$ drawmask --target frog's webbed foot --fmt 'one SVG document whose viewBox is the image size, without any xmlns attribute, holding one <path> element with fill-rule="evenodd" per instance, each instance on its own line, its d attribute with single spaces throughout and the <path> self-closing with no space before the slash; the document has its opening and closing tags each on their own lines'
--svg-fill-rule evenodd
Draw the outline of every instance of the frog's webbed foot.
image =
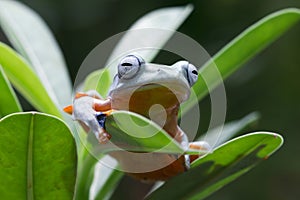
<svg viewBox="0 0 300 200">
<path fill-rule="evenodd" d="M 179 142 L 181 146 L 185 149 L 190 148 L 190 149 L 199 150 L 199 152 L 203 152 L 196 155 L 190 155 L 186 154 L 185 156 L 187 167 L 188 169 L 191 163 L 195 160 L 204 155 L 212 150 L 211 146 L 205 141 L 199 141 L 191 142 L 189 143 L 187 135 L 179 128 L 181 127 L 177 127 L 178 129 L 178 131 L 175 137 L 173 138 L 178 142 Z"/>
<path fill-rule="evenodd" d="M 71 106 L 67 106 L 64 110 L 72 115 L 75 120 L 79 121 L 79 122 L 86 132 L 93 132 L 97 139 L 101 144 L 108 142 L 111 137 L 111 135 L 105 131 L 105 121 L 106 117 L 110 114 L 111 108 L 111 99 L 101 99 L 101 96 L 95 91 L 90 91 L 86 93 L 77 93 L 75 97 L 74 104 Z"/>
<path fill-rule="evenodd" d="M 209 153 L 212 149 L 210 145 L 205 141 L 195 141 L 197 142 L 193 142 L 189 143 L 189 148 L 192 149 L 198 150 Z M 197 155 L 191 155 L 189 156 L 190 162 L 191 163 L 195 160 L 202 156 L 201 154 Z"/>
</svg>

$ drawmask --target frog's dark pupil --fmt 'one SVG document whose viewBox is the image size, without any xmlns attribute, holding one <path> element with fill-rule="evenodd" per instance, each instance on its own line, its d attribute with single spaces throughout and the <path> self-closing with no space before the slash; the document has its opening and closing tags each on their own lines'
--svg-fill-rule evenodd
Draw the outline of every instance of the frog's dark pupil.
<svg viewBox="0 0 300 200">
<path fill-rule="evenodd" d="M 124 62 L 126 63 L 122 63 L 121 66 L 132 66 L 132 63 L 130 63 Z"/>
<path fill-rule="evenodd" d="M 198 72 L 195 70 L 193 70 L 192 73 L 196 75 L 198 75 Z"/>
</svg>

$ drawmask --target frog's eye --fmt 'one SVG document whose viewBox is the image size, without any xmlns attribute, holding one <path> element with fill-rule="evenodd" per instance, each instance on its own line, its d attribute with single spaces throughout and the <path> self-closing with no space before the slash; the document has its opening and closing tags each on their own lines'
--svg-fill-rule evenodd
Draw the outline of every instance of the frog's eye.
<svg viewBox="0 0 300 200">
<path fill-rule="evenodd" d="M 118 66 L 118 75 L 120 79 L 129 79 L 135 76 L 138 72 L 140 68 L 145 62 L 141 57 L 134 55 L 129 55 L 125 57 L 121 60 L 121 61 Z"/>
<path fill-rule="evenodd" d="M 187 80 L 190 86 L 194 85 L 196 82 L 198 78 L 198 73 L 197 68 L 193 65 L 186 61 L 180 61 L 174 64 L 181 66 L 184 71 L 185 71 L 186 77 Z"/>
<path fill-rule="evenodd" d="M 187 79 L 189 83 L 190 86 L 194 85 L 197 82 L 198 78 L 198 73 L 197 68 L 193 65 L 189 63 L 187 63 L 186 67 L 187 75 Z"/>
</svg>

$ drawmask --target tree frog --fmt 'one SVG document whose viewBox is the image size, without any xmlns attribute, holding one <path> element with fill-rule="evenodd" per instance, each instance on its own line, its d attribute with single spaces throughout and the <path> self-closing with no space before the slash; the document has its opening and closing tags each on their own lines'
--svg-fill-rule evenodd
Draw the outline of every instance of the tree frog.
<svg viewBox="0 0 300 200">
<path fill-rule="evenodd" d="M 102 99 L 96 91 L 90 91 L 86 93 L 77 93 L 75 97 L 74 104 L 65 108 L 65 112 L 72 114 L 74 119 L 79 121 L 86 131 L 91 130 L 96 136 L 100 144 L 105 143 L 113 136 L 105 131 L 104 126 L 103 114 L 108 115 L 113 110 L 128 110 L 142 115 L 154 121 L 160 126 L 183 147 L 187 147 L 210 151 L 209 145 L 204 141 L 189 143 L 186 135 L 177 124 L 179 107 L 181 103 L 188 99 L 190 95 L 190 87 L 197 81 L 198 75 L 196 67 L 187 61 L 179 61 L 170 66 L 158 64 L 146 63 L 140 56 L 134 55 L 128 55 L 122 59 L 118 65 L 118 71 L 110 88 L 107 99 Z M 147 166 L 152 165 L 156 162 L 168 161 L 170 163 L 160 169 L 152 170 L 144 170 L 148 172 L 128 173 L 141 180 L 151 181 L 166 180 L 178 174 L 188 170 L 190 164 L 195 158 L 195 156 L 182 155 L 178 156 L 174 155 L 154 153 L 150 156 L 137 159 L 114 151 L 111 155 L 119 161 L 120 165 L 126 168 L 133 168 L 138 165 Z"/>
</svg>

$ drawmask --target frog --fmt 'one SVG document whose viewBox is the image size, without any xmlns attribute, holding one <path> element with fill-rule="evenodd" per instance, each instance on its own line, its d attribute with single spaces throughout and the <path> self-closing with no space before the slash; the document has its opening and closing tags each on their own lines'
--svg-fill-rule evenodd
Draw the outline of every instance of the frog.
<svg viewBox="0 0 300 200">
<path fill-rule="evenodd" d="M 106 98 L 102 98 L 97 91 L 92 90 L 84 93 L 80 92 L 76 93 L 73 104 L 64 108 L 64 111 L 72 115 L 74 119 L 78 121 L 87 132 L 92 132 L 96 137 L 100 145 L 108 142 L 113 136 L 105 130 L 105 117 L 109 116 L 114 110 L 124 110 L 136 113 L 150 119 L 166 131 L 184 149 L 190 148 L 210 152 L 211 148 L 209 144 L 205 141 L 189 142 L 187 136 L 178 124 L 178 115 L 181 103 L 185 102 L 189 97 L 191 92 L 191 88 L 196 82 L 198 78 L 198 70 L 194 65 L 184 60 L 178 61 L 172 65 L 168 65 L 148 63 L 140 56 L 133 53 L 122 58 L 117 67 L 118 69 Z M 136 172 L 127 172 L 130 176 L 147 182 L 160 181 L 164 181 L 169 179 L 188 170 L 191 163 L 202 155 L 178 155 L 157 153 L 153 153 L 149 155 L 134 156 L 129 152 L 113 152 L 109 154 L 116 159 L 124 168 L 130 169 L 134 168 L 138 165 L 146 168 L 156 163 L 166 163 L 162 167 L 152 170 L 150 168 L 143 171 L 136 170 Z"/>
</svg>

